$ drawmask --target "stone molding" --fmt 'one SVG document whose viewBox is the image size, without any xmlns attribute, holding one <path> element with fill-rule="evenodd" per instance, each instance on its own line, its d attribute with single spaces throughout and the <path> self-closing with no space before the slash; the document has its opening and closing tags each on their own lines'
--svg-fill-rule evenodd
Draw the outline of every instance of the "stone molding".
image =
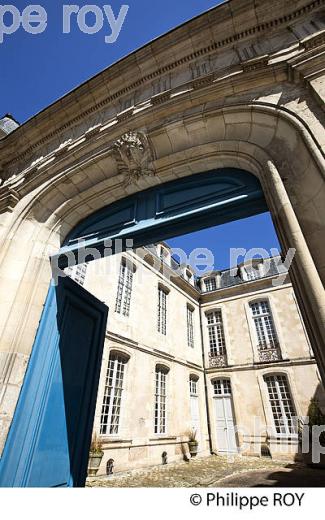
<svg viewBox="0 0 325 520">
<path fill-rule="evenodd" d="M 244 72 L 250 72 L 266 68 L 268 64 L 269 60 L 269 55 L 265 55 L 255 58 L 242 62 L 242 67 Z"/>
<path fill-rule="evenodd" d="M 0 213 L 7 212 L 5 211 L 11 212 L 13 211 L 16 205 L 19 201 L 20 199 L 19 195 L 17 191 L 13 189 L 8 187 L 3 187 L 5 188 L 0 188 Z"/>
</svg>

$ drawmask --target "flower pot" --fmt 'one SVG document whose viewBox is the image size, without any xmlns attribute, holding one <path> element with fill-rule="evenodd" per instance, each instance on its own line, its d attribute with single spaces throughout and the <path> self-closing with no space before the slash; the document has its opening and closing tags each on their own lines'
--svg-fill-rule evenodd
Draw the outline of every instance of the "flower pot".
<svg viewBox="0 0 325 520">
<path fill-rule="evenodd" d="M 197 455 L 198 449 L 198 442 L 196 441 L 190 441 L 188 442 L 189 450 L 191 457 L 195 457 Z"/>
<path fill-rule="evenodd" d="M 104 454 L 105 453 L 101 452 L 99 453 L 90 453 L 88 465 L 88 476 L 96 476 Z"/>
</svg>

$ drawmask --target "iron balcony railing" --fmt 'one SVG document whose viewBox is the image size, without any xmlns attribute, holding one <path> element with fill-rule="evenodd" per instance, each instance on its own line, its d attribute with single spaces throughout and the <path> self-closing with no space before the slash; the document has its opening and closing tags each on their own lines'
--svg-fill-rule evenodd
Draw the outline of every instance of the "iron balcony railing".
<svg viewBox="0 0 325 520">
<path fill-rule="evenodd" d="M 267 362 L 278 361 L 282 359 L 282 357 L 279 342 L 275 340 L 271 341 L 273 342 L 261 342 L 259 343 L 257 349 L 258 347 L 259 361 L 262 362 Z"/>
<path fill-rule="evenodd" d="M 211 351 L 213 352 L 209 352 L 209 367 L 212 368 L 219 368 L 226 367 L 228 364 L 227 357 L 226 353 L 221 353 L 215 352 Z"/>
</svg>

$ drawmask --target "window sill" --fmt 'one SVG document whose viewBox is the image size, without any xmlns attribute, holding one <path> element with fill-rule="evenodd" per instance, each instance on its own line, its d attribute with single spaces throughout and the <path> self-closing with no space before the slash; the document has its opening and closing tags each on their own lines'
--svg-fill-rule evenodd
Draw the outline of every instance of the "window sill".
<svg viewBox="0 0 325 520">
<path fill-rule="evenodd" d="M 177 436 L 170 436 L 161 434 L 157 434 L 157 436 L 149 439 L 150 442 L 160 441 L 173 440 L 177 440 Z"/>
<path fill-rule="evenodd" d="M 268 436 L 268 440 L 271 441 L 275 441 L 279 440 L 283 441 L 288 440 L 298 440 L 298 433 L 294 434 L 279 433 L 275 433 L 273 434 Z"/>
<path fill-rule="evenodd" d="M 105 444 L 132 444 L 132 439 L 125 439 L 117 437 L 114 437 L 102 435 L 100 437 L 101 441 Z"/>
</svg>

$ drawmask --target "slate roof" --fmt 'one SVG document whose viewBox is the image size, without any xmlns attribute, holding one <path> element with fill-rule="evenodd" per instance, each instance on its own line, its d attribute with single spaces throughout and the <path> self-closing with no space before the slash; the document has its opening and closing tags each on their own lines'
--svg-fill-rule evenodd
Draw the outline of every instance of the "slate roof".
<svg viewBox="0 0 325 520">
<path fill-rule="evenodd" d="M 199 277 L 195 277 L 195 288 L 203 294 L 214 291 L 201 291 L 200 284 L 201 279 L 212 277 L 220 273 L 220 285 L 216 290 L 237 286 L 249 283 L 249 281 L 242 278 L 240 267 L 248 264 L 246 263 L 233 268 L 220 271 L 213 271 L 210 275 Z M 284 267 L 280 256 L 275 257 L 265 258 L 263 262 L 264 265 L 269 264 L 269 267 L 265 275 L 257 279 L 266 278 L 289 272 Z M 180 265 L 172 256 L 171 258 L 171 269 L 174 270 L 178 269 Z M 155 245 L 149 245 L 150 252 L 158 256 L 156 252 Z M 281 262 L 281 270 L 279 270 L 278 263 Z"/>
<path fill-rule="evenodd" d="M 242 278 L 239 267 L 234 268 L 221 271 L 221 278 L 220 289 L 248 283 L 247 281 Z M 278 274 L 283 274 L 283 271 L 280 273 L 277 264 L 278 260 L 279 262 L 279 257 L 275 257 L 266 259 L 270 266 L 266 275 L 259 278 L 264 278 L 278 275 Z"/>
</svg>

